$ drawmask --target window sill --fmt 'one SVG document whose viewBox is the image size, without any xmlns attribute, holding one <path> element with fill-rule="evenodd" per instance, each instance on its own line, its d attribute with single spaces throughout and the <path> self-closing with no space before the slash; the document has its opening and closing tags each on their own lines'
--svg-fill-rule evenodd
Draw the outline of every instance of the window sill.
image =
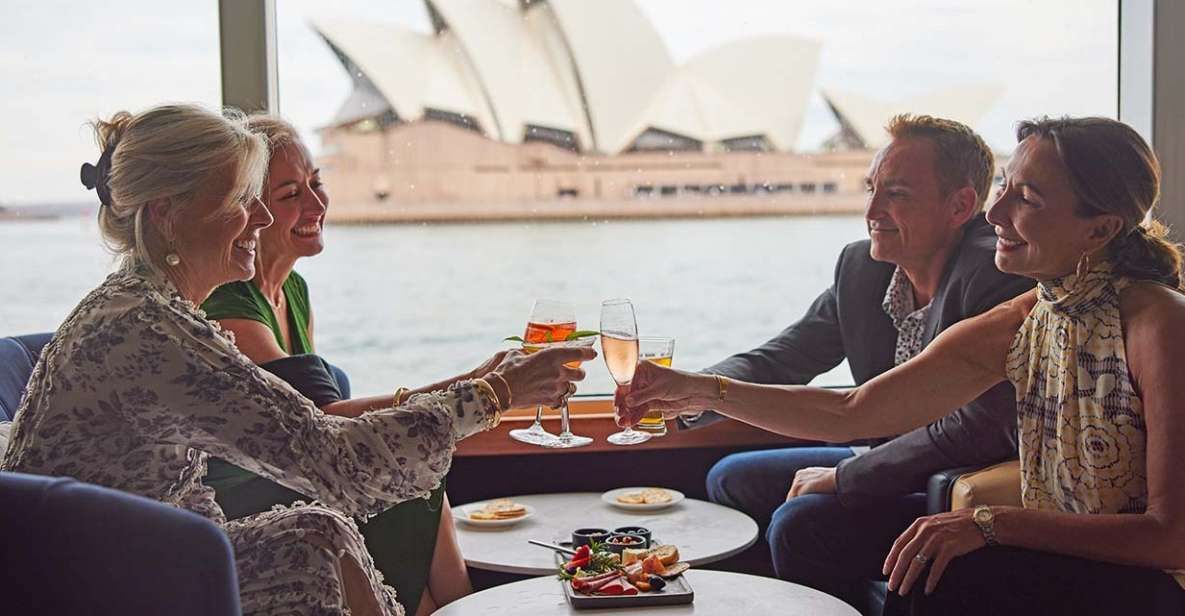
<svg viewBox="0 0 1185 616">
<path fill-rule="evenodd" d="M 611 397 L 589 397 L 570 401 L 572 431 L 579 435 L 592 437 L 595 442 L 585 447 L 570 449 L 554 449 L 529 445 L 512 440 L 508 434 L 510 430 L 528 427 L 534 418 L 534 409 L 515 409 L 505 414 L 500 425 L 492 430 L 471 436 L 459 443 L 455 454 L 456 458 L 473 458 L 493 456 L 531 456 L 565 454 L 669 450 L 707 448 L 731 448 L 784 447 L 804 444 L 808 441 L 778 435 L 732 420 L 721 421 L 694 430 L 679 430 L 673 420 L 668 422 L 668 434 L 634 446 L 615 446 L 606 441 L 607 436 L 619 430 L 613 419 Z M 558 431 L 559 413 L 548 411 L 544 415 L 544 426 L 553 433 Z"/>
</svg>

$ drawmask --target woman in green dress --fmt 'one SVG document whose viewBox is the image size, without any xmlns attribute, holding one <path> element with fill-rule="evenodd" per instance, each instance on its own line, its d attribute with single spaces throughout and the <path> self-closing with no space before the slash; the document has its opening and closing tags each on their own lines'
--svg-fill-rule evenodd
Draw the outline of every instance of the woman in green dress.
<svg viewBox="0 0 1185 616">
<path fill-rule="evenodd" d="M 250 360 L 276 373 L 316 402 L 326 414 L 354 417 L 367 412 L 375 399 L 340 399 L 340 395 L 324 394 L 336 386 L 318 361 L 307 354 L 314 353 L 314 321 L 306 282 L 293 268 L 298 258 L 318 255 L 323 247 L 322 226 L 329 199 L 308 151 L 291 125 L 272 116 L 254 116 L 248 121 L 252 131 L 265 136 L 272 150 L 262 196 L 276 222 L 260 233 L 254 279 L 219 286 L 202 306 L 208 317 L 235 334 L 236 345 Z M 387 583 L 395 587 L 409 614 L 426 614 L 472 591 L 453 527 L 452 518 L 443 483 L 427 499 L 404 502 L 367 521 L 361 528 L 368 548 Z M 229 463 L 212 458 L 206 480 L 230 520 L 308 497 Z M 450 383 L 490 372 L 501 353 L 472 372 L 412 391 L 399 389 L 396 398 L 446 388 Z M 320 388 L 321 395 L 306 390 Z"/>
</svg>

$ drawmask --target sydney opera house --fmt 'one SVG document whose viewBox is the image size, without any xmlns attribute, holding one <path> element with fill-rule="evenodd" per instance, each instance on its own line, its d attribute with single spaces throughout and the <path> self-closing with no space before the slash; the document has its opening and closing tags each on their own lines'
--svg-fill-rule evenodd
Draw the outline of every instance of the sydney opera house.
<svg viewBox="0 0 1185 616">
<path fill-rule="evenodd" d="M 323 175 L 333 186 L 337 219 L 370 220 L 614 217 L 852 212 L 862 207 L 863 178 L 873 150 L 884 141 L 882 126 L 891 114 L 908 109 L 974 121 L 996 98 L 997 92 L 960 90 L 889 104 L 850 92 L 820 91 L 840 128 L 819 153 L 794 153 L 814 83 L 821 45 L 791 36 L 760 37 L 728 43 L 676 64 L 653 25 L 631 0 L 423 0 L 434 30 L 430 34 L 373 22 L 317 21 L 312 25 L 351 76 L 354 90 L 321 133 Z"/>
</svg>

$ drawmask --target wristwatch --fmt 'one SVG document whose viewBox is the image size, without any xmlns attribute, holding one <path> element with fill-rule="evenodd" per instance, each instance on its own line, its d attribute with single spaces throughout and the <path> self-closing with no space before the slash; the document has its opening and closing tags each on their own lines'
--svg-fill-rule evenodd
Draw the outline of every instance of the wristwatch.
<svg viewBox="0 0 1185 616">
<path fill-rule="evenodd" d="M 986 505 L 980 505 L 973 510 L 972 517 L 973 521 L 979 529 L 984 538 L 985 542 L 987 546 L 995 546 L 999 544 L 994 531 L 994 515 L 990 507 Z"/>
</svg>

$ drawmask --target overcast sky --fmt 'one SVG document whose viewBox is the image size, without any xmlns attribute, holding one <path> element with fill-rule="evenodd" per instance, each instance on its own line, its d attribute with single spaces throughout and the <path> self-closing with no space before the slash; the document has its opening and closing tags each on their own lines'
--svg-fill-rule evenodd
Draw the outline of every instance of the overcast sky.
<svg viewBox="0 0 1185 616">
<path fill-rule="evenodd" d="M 636 0 L 663 38 L 677 63 L 726 42 L 758 35 L 783 34 L 813 39 L 821 44 L 821 59 L 798 149 L 811 150 L 836 129 L 817 92 L 821 88 L 840 88 L 890 102 L 946 87 L 990 83 L 1004 87 L 1000 100 L 976 127 L 996 149 L 1010 150 L 1014 121 L 1041 114 L 1116 115 L 1117 81 L 1117 0 L 987 0 L 847 0 Z M 90 201 L 78 180 L 78 165 L 99 156 L 85 122 L 121 109 L 139 109 L 165 101 L 195 101 L 217 106 L 220 98 L 216 1 L 212 0 L 109 0 L 100 4 L 62 0 L 3 0 L 0 18 L 0 159 L 0 204 Z M 338 62 L 307 26 L 308 17 L 360 17 L 430 31 L 422 0 L 278 0 L 281 111 L 305 132 L 326 123 L 349 92 L 351 83 Z M 775 70 L 778 58 L 760 58 Z"/>
</svg>

